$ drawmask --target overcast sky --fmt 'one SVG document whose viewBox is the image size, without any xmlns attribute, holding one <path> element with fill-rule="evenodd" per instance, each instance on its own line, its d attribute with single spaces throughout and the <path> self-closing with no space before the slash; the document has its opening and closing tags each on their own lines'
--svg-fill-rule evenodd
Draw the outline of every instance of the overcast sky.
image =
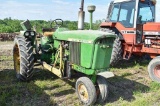
<svg viewBox="0 0 160 106">
<path fill-rule="evenodd" d="M 14 19 L 20 19 L 24 20 L 28 19 L 33 20 L 48 20 L 52 19 L 60 18 L 64 20 L 68 20 L 77 21 L 78 13 L 81 1 L 82 0 L 0 0 L 0 19 L 3 19 L 7 17 L 10 17 Z M 94 20 L 103 19 L 105 19 L 107 14 L 107 9 L 108 5 L 111 0 L 85 0 L 85 10 L 86 10 L 88 5 L 92 5 L 93 4 L 97 6 L 96 10 L 94 14 Z M 159 21 L 160 23 L 160 0 L 156 0 L 158 1 L 157 10 L 157 21 Z M 86 21 L 90 20 L 89 19 L 89 15 L 87 11 L 86 12 Z"/>
</svg>

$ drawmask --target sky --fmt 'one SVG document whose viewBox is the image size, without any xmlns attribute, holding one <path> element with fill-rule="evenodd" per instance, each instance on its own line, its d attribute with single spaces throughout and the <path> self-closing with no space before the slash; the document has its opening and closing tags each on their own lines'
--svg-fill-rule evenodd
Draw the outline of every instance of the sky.
<svg viewBox="0 0 160 106">
<path fill-rule="evenodd" d="M 62 18 L 60 19 L 66 20 L 77 21 L 78 17 L 78 13 L 80 6 L 81 0 L 0 0 L 0 19 L 3 19 L 7 17 L 11 17 L 12 19 L 16 19 L 27 20 L 25 19 L 34 20 L 53 20 L 57 18 Z M 94 13 L 94 20 L 105 19 L 106 19 L 107 13 L 108 4 L 109 4 L 111 0 L 85 0 L 85 9 L 86 15 L 85 20 L 86 22 L 89 21 L 89 14 L 87 11 L 87 6 L 90 5 L 96 5 L 96 10 Z M 158 1 L 157 6 L 157 15 L 156 17 L 158 22 L 160 22 L 160 11 L 159 13 L 160 7 L 160 0 L 156 0 Z"/>
</svg>

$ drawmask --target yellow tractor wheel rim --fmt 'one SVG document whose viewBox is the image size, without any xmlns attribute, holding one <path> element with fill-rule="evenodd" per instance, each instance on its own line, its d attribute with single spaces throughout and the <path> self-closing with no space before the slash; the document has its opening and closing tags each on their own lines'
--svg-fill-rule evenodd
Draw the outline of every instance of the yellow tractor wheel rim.
<svg viewBox="0 0 160 106">
<path fill-rule="evenodd" d="M 86 88 L 84 84 L 79 84 L 78 87 L 78 92 L 82 101 L 86 101 L 84 102 L 88 101 L 89 98 L 87 89 Z"/>
<path fill-rule="evenodd" d="M 13 54 L 14 58 L 15 70 L 19 75 L 20 71 L 20 58 L 19 49 L 18 45 L 15 45 L 13 52 L 15 52 Z"/>
</svg>

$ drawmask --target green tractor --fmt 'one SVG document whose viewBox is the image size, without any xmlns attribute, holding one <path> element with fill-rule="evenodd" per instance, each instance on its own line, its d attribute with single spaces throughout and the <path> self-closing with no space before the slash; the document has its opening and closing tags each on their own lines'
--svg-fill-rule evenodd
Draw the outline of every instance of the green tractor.
<svg viewBox="0 0 160 106">
<path fill-rule="evenodd" d="M 56 25 L 55 27 L 47 28 L 43 28 L 43 36 L 40 40 L 40 45 L 37 44 L 36 37 L 36 32 L 32 30 L 31 26 L 28 20 L 20 24 L 24 30 L 20 32 L 20 35 L 16 36 L 14 42 L 13 52 L 14 64 L 14 68 L 16 72 L 16 76 L 19 80 L 26 81 L 30 81 L 34 73 L 34 67 L 35 63 L 40 63 L 45 68 L 53 73 L 57 76 L 62 79 L 70 79 L 74 75 L 73 72 L 82 73 L 83 77 L 78 78 L 75 85 L 78 96 L 81 102 L 85 105 L 91 105 L 96 102 L 103 103 L 107 99 L 108 91 L 108 87 L 106 79 L 114 76 L 113 72 L 109 72 L 109 68 L 111 56 L 113 45 L 116 35 L 110 32 L 105 32 L 97 30 L 78 30 L 70 31 L 65 28 L 61 28 L 63 22 L 60 18 L 53 21 Z M 90 10 L 95 9 L 95 7 L 91 6 Z"/>
</svg>

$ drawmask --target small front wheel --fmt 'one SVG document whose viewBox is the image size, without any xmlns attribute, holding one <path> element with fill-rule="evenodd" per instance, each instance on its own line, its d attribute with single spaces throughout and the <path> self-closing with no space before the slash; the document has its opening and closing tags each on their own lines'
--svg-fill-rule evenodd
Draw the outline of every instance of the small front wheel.
<svg viewBox="0 0 160 106">
<path fill-rule="evenodd" d="M 80 100 L 83 104 L 88 106 L 89 105 L 93 105 L 96 101 L 97 97 L 96 90 L 94 85 L 90 79 L 86 77 L 82 77 L 78 79 L 76 83 L 76 91 Z"/>
<path fill-rule="evenodd" d="M 104 103 L 106 100 L 108 96 L 108 91 L 109 93 L 108 89 L 108 85 L 107 82 L 105 78 L 101 76 L 97 76 L 97 88 L 98 86 L 97 91 L 97 102 L 100 103 Z"/>
<path fill-rule="evenodd" d="M 149 75 L 152 80 L 157 82 L 160 83 L 160 57 L 155 57 L 157 58 L 152 59 L 148 66 L 148 69 Z"/>
</svg>

